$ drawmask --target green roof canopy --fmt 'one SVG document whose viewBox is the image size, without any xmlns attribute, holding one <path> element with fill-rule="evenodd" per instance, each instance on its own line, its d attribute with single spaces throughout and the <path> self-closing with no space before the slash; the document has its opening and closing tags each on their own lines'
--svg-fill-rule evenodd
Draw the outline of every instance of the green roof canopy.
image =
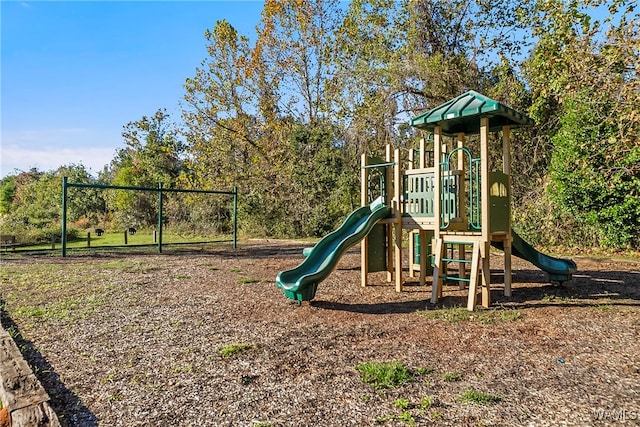
<svg viewBox="0 0 640 427">
<path fill-rule="evenodd" d="M 489 125 L 490 131 L 499 131 L 503 126 L 520 127 L 534 124 L 533 120 L 527 116 L 479 93 L 471 90 L 437 107 L 411 119 L 410 125 L 425 130 L 433 130 L 435 126 L 440 125 L 444 134 L 451 136 L 461 132 L 471 135 L 479 133 L 481 117 L 489 117 Z"/>
</svg>

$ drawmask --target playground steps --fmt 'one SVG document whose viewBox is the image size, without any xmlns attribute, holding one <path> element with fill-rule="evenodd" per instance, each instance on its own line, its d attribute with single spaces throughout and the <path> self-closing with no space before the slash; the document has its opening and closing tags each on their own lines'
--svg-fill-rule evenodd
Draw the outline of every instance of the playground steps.
<svg viewBox="0 0 640 427">
<path fill-rule="evenodd" d="M 452 280 L 460 282 L 460 290 L 464 289 L 466 284 L 468 284 L 468 292 L 467 309 L 472 312 L 477 302 L 479 274 L 481 270 L 481 264 L 482 260 L 481 253 L 482 246 L 481 236 L 475 234 L 476 239 L 469 239 L 474 235 L 465 233 L 463 234 L 448 234 L 442 238 L 436 239 L 434 255 L 435 257 L 433 274 L 435 279 L 432 291 L 431 302 L 435 304 L 442 296 L 443 280 Z M 466 259 L 464 250 L 460 250 L 458 258 L 449 257 L 445 257 L 445 250 L 447 244 L 464 245 L 468 245 L 472 246 L 471 259 Z M 490 302 L 490 291 L 487 279 L 487 285 L 483 286 L 481 281 L 480 285 L 482 294 L 482 305 L 489 308 Z M 459 263 L 460 267 L 458 276 L 454 276 L 447 274 L 446 263 L 455 262 Z M 471 264 L 471 270 L 468 278 L 466 275 L 465 265 Z"/>
<path fill-rule="evenodd" d="M 25 427 L 29 426 L 52 427 L 59 427 L 60 424 L 56 415 L 49 403 L 49 396 L 29 367 L 12 338 L 4 329 L 0 326 L 0 399 L 2 408 L 0 412 L 0 427 Z"/>
</svg>

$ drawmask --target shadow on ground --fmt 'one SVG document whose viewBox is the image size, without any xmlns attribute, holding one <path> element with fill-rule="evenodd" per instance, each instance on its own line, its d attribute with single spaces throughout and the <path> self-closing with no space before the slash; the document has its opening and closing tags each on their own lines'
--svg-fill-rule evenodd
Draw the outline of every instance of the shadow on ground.
<svg viewBox="0 0 640 427">
<path fill-rule="evenodd" d="M 353 312 L 367 314 L 403 314 L 416 312 L 422 310 L 424 310 L 427 305 L 427 301 L 412 301 L 396 302 L 365 304 L 352 304 L 332 302 L 330 301 L 315 300 L 310 302 L 311 306 L 323 309 L 332 310 Z"/>
<path fill-rule="evenodd" d="M 512 297 L 505 297 L 501 285 L 504 281 L 504 276 L 501 271 L 492 271 L 492 306 L 498 308 L 502 306 L 513 308 L 543 307 L 548 306 L 558 307 L 569 306 L 573 307 L 624 306 L 640 306 L 640 271 L 599 271 L 591 270 L 577 272 L 571 281 L 561 285 L 549 283 L 546 273 L 539 270 L 518 270 L 513 272 L 513 283 L 519 285 L 513 289 Z M 427 300 L 374 303 L 341 303 L 329 301 L 315 300 L 311 302 L 312 306 L 322 309 L 344 311 L 367 314 L 396 314 L 411 313 L 419 311 L 453 307 L 465 307 L 467 303 L 467 291 L 460 291 L 457 283 L 448 282 L 444 285 L 443 296 L 437 304 L 432 304 Z M 415 282 L 407 282 L 404 286 L 413 287 L 420 286 Z M 427 292 L 431 290 L 429 277 L 427 283 Z"/>
<path fill-rule="evenodd" d="M 66 387 L 53 367 L 35 347 L 33 343 L 23 337 L 17 325 L 4 309 L 5 302 L 0 298 L 0 323 L 13 339 L 23 356 L 50 397 L 50 405 L 58 417 L 61 426 L 71 426 L 94 427 L 98 425 L 97 418 L 83 403 L 77 395 Z"/>
</svg>

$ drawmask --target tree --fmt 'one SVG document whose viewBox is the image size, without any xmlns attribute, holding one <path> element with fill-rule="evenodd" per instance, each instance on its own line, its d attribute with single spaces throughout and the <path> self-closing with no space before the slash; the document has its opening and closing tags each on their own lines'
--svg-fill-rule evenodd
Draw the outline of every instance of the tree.
<svg viewBox="0 0 640 427">
<path fill-rule="evenodd" d="M 552 148 L 549 175 L 551 184 L 548 188 L 551 200 L 556 206 L 566 229 L 572 227 L 584 243 L 587 238 L 592 245 L 640 247 L 640 171 L 638 160 L 640 156 L 640 117 L 638 110 L 640 96 L 637 90 L 640 53 L 640 34 L 637 14 L 629 20 L 634 4 L 622 1 L 608 2 L 611 15 L 620 17 L 617 24 L 608 17 L 603 23 L 592 19 L 589 8 L 606 2 L 572 2 L 548 1 L 537 5 L 536 13 L 528 17 L 539 40 L 530 59 L 524 65 L 532 93 L 532 114 L 542 126 L 542 131 Z M 607 31 L 603 35 L 602 25 L 607 25 Z M 567 242 L 572 236 L 565 236 Z"/>
<path fill-rule="evenodd" d="M 61 226 L 62 200 L 62 177 L 68 177 L 70 182 L 79 183 L 95 183 L 94 179 L 83 165 L 71 164 L 59 167 L 56 171 L 42 172 L 34 168 L 27 172 L 23 172 L 5 181 L 13 184 L 14 188 L 9 211 L 3 215 L 2 228 L 4 233 L 10 230 L 11 234 L 19 234 L 22 243 L 42 241 L 49 241 L 51 235 L 59 237 Z M 104 209 L 104 203 L 95 190 L 75 188 L 70 191 L 67 208 L 69 222 L 81 221 L 85 225 L 95 221 L 96 213 Z"/>
<path fill-rule="evenodd" d="M 122 135 L 124 139 L 125 148 L 119 150 L 110 165 L 110 177 L 112 185 L 157 188 L 159 182 L 166 188 L 174 187 L 184 171 L 185 147 L 178 137 L 179 131 L 165 110 L 159 110 L 151 117 L 144 116 L 136 122 L 131 122 L 124 126 Z M 147 226 L 155 224 L 157 217 L 157 198 L 155 193 L 146 193 L 118 190 L 108 192 L 106 197 L 109 209 L 115 213 L 117 222 L 123 226 Z"/>
<path fill-rule="evenodd" d="M 12 175 L 7 175 L 0 180 L 0 214 L 7 214 L 11 212 L 11 209 L 15 195 L 16 189 L 16 176 Z"/>
<path fill-rule="evenodd" d="M 302 2 L 283 0 L 267 0 L 265 4 L 260 25 L 257 29 L 257 40 L 254 52 L 254 62 L 263 74 L 269 73 L 271 81 L 277 83 L 279 108 L 287 115 L 293 118 L 296 122 L 314 124 L 325 121 L 328 117 L 331 93 L 328 89 L 328 84 L 336 70 L 333 60 L 333 38 L 340 15 L 339 3 L 335 0 L 314 0 Z"/>
</svg>

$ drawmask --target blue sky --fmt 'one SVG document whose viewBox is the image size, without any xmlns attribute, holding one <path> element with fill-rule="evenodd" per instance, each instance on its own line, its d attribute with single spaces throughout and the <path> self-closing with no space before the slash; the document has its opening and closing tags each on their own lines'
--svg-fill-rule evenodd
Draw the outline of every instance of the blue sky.
<svg viewBox="0 0 640 427">
<path fill-rule="evenodd" d="M 83 164 L 95 175 L 112 159 L 117 149 L 123 147 L 121 133 L 123 125 L 154 113 L 160 108 L 166 108 L 174 121 L 179 121 L 184 80 L 193 76 L 196 68 L 207 55 L 204 31 L 212 28 L 217 20 L 226 19 L 242 34 L 253 37 L 263 5 L 261 1 L 222 1 L 100 2 L 0 1 L 1 25 L 1 92 L 0 177 L 35 167 L 45 172 L 70 163 Z"/>
</svg>

